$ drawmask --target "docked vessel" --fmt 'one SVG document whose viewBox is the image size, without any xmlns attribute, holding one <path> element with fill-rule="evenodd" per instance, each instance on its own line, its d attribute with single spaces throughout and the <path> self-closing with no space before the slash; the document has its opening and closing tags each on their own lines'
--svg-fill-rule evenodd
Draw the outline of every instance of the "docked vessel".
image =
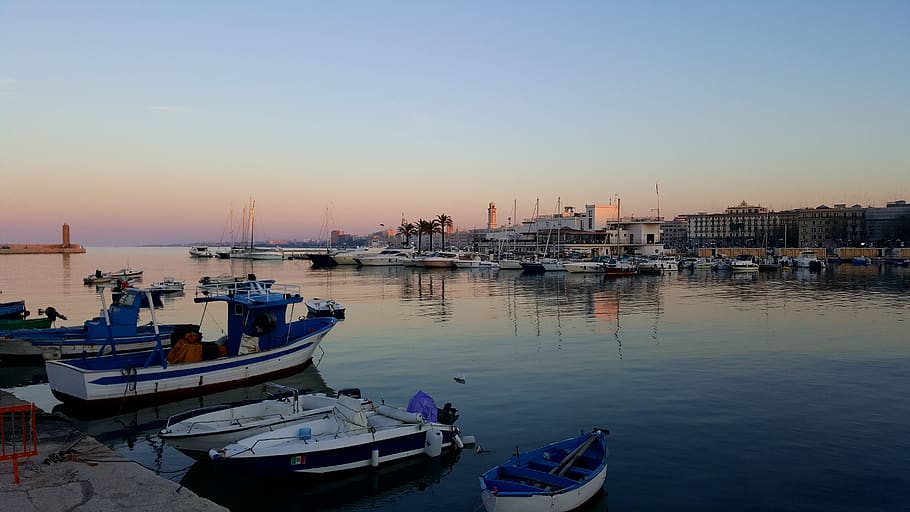
<svg viewBox="0 0 910 512">
<path fill-rule="evenodd" d="M 217 339 L 203 340 L 199 329 L 188 329 L 172 334 L 170 347 L 165 347 L 165 338 L 155 320 L 155 312 L 151 310 L 156 343 L 152 349 L 124 354 L 119 351 L 115 354 L 46 362 L 46 370 L 51 390 L 58 399 L 79 411 L 99 412 L 158 403 L 266 381 L 302 370 L 309 363 L 315 349 L 337 322 L 335 318 L 310 318 L 294 320 L 293 306 L 304 301 L 298 286 L 256 280 L 221 285 L 200 287 L 194 299 L 197 304 L 219 302 L 227 304 L 227 334 Z"/>
</svg>

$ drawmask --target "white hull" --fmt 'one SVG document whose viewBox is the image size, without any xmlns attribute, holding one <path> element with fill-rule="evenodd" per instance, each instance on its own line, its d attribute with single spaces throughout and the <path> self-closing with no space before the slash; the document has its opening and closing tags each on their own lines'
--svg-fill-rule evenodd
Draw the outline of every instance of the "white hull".
<svg viewBox="0 0 910 512">
<path fill-rule="evenodd" d="M 331 411 L 337 400 L 321 394 L 299 396 L 296 402 L 290 397 L 279 400 L 268 400 L 236 407 L 222 408 L 209 412 L 204 412 L 173 424 L 168 424 L 158 435 L 171 446 L 183 451 L 208 453 L 209 449 L 218 449 L 243 438 L 280 428 L 292 422 L 304 420 L 315 415 Z"/>
<path fill-rule="evenodd" d="M 602 263 L 594 262 L 573 262 L 571 263 L 567 263 L 563 265 L 565 270 L 570 273 L 593 273 L 604 274 L 604 268 Z"/>
<path fill-rule="evenodd" d="M 566 512 L 578 508 L 598 493 L 603 487 L 607 472 L 607 465 L 605 465 L 600 472 L 584 485 L 569 492 L 516 497 L 508 496 L 503 494 L 497 495 L 487 490 L 482 491 L 482 501 L 486 512 Z"/>
<path fill-rule="evenodd" d="M 306 337 L 284 347 L 267 351 L 191 363 L 170 364 L 165 368 L 158 364 L 130 369 L 125 375 L 121 368 L 98 370 L 84 370 L 63 360 L 46 362 L 46 370 L 51 390 L 56 394 L 62 394 L 83 401 L 115 401 L 128 395 L 132 398 L 162 393 L 183 391 L 205 386 L 216 386 L 277 373 L 304 365 L 308 362 L 319 343 L 331 329 L 327 329 L 317 335 Z"/>
<path fill-rule="evenodd" d="M 500 269 L 507 270 L 523 270 L 523 268 L 518 260 L 506 259 L 499 261 Z"/>
<path fill-rule="evenodd" d="M 455 268 L 481 268 L 481 260 L 459 260 L 461 259 L 453 261 Z"/>
</svg>

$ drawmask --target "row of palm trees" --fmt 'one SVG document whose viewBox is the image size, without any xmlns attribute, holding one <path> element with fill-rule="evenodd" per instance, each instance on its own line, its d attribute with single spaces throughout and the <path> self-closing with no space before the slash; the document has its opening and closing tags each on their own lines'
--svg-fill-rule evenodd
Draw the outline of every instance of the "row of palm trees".
<svg viewBox="0 0 910 512">
<path fill-rule="evenodd" d="M 405 246 L 409 246 L 411 237 L 417 235 L 417 247 L 419 252 L 421 247 L 422 237 L 425 234 L 429 236 L 429 250 L 433 251 L 433 235 L 437 233 L 441 234 L 441 247 L 445 248 L 445 232 L 453 227 L 453 219 L 445 213 L 441 213 L 435 218 L 429 220 L 419 219 L 416 223 L 408 222 L 404 222 L 397 228 L 397 233 L 405 239 Z"/>
</svg>

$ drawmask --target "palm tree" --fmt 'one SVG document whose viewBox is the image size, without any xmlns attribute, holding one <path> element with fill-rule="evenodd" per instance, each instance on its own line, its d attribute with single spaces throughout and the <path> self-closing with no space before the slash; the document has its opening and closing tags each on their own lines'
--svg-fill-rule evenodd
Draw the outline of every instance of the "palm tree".
<svg viewBox="0 0 910 512">
<path fill-rule="evenodd" d="M 419 253 L 422 249 L 422 242 L 421 242 L 423 234 L 432 234 L 433 230 L 433 224 L 429 221 L 422 219 L 418 219 L 416 227 L 417 227 L 418 243 L 417 248 Z M 432 238 L 430 244 L 432 250 Z"/>
<path fill-rule="evenodd" d="M 430 237 L 429 248 L 432 252 L 433 248 L 433 234 L 437 232 L 438 228 L 438 221 L 434 219 L 428 221 L 421 219 L 418 222 L 418 233 L 426 234 Z"/>
<path fill-rule="evenodd" d="M 412 222 L 403 222 L 398 228 L 398 234 L 405 238 L 405 246 L 410 246 L 410 239 L 413 235 L 418 233 L 417 228 Z"/>
<path fill-rule="evenodd" d="M 445 250 L 445 234 L 446 230 L 452 228 L 453 224 L 453 221 L 451 217 L 444 213 L 439 214 L 435 220 L 438 222 L 442 239 L 442 249 Z"/>
</svg>

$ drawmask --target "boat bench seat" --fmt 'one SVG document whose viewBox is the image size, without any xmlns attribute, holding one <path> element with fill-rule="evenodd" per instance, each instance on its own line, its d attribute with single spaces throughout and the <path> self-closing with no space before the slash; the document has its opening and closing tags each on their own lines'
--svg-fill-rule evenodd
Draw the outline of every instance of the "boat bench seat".
<svg viewBox="0 0 910 512">
<path fill-rule="evenodd" d="M 518 479 L 537 482 L 558 488 L 562 488 L 577 484 L 577 482 L 569 478 L 522 467 L 508 466 L 502 466 L 499 470 L 499 474 L 500 478 Z"/>
<path fill-rule="evenodd" d="M 528 464 L 532 469 L 540 469 L 548 472 L 549 471 L 559 466 L 559 464 L 555 462 L 541 458 L 532 458 Z M 571 474 L 578 475 L 579 478 L 590 475 L 591 470 L 576 466 L 572 466 L 567 472 L 567 474 Z"/>
<path fill-rule="evenodd" d="M 490 490 L 500 495 L 511 493 L 535 493 L 544 492 L 541 488 L 517 482 L 497 479 L 485 479 L 484 482 L 485 486 Z"/>
</svg>

